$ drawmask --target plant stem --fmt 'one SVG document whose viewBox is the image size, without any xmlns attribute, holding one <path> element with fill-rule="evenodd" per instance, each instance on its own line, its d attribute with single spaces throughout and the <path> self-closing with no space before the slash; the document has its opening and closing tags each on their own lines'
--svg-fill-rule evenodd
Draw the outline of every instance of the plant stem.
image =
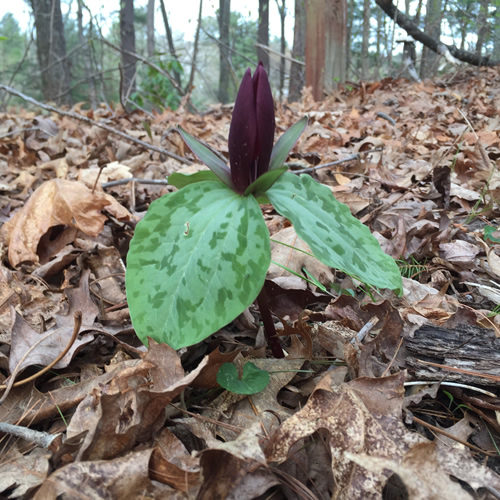
<svg viewBox="0 0 500 500">
<path fill-rule="evenodd" d="M 257 298 L 257 302 L 261 315 L 264 326 L 264 331 L 266 338 L 268 344 L 274 357 L 277 358 L 284 358 L 284 353 L 277 337 L 273 319 L 269 308 L 267 295 L 264 287 L 263 287 Z"/>
</svg>

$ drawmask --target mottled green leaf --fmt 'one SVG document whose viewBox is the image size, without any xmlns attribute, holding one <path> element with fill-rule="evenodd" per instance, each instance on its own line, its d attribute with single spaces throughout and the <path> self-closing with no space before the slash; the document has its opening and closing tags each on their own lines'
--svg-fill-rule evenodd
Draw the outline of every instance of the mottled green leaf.
<svg viewBox="0 0 500 500">
<path fill-rule="evenodd" d="M 270 171 L 280 168 L 285 161 L 289 153 L 297 141 L 307 125 L 308 121 L 308 117 L 303 117 L 283 133 L 274 146 L 272 151 L 269 168 Z"/>
<path fill-rule="evenodd" d="M 251 362 L 248 362 L 244 365 L 241 379 L 239 378 L 237 369 L 235 365 L 231 363 L 224 363 L 220 368 L 217 374 L 217 381 L 220 386 L 233 393 L 250 395 L 261 391 L 265 389 L 269 383 L 270 377 L 267 371 L 259 369 L 256 365 Z"/>
<path fill-rule="evenodd" d="M 229 167 L 216 155 L 196 138 L 191 135 L 179 126 L 178 128 L 179 132 L 183 139 L 195 155 L 199 158 L 201 162 L 208 166 L 226 185 L 234 189 L 234 186 L 232 181 Z"/>
<path fill-rule="evenodd" d="M 337 201 L 327 187 L 320 184 L 307 175 L 296 176 L 290 173 L 284 173 L 265 194 L 277 211 L 291 221 L 299 237 L 307 243 L 316 257 L 325 264 L 354 276 L 366 283 L 379 288 L 387 288 L 402 293 L 402 283 L 399 270 L 394 260 L 382 251 L 378 242 L 368 229 L 353 216 L 346 205 Z"/>
<path fill-rule="evenodd" d="M 195 173 L 191 174 L 174 173 L 168 176 L 168 183 L 174 186 L 179 189 L 193 183 L 204 181 L 217 181 L 220 179 L 210 170 L 202 170 Z"/>
<path fill-rule="evenodd" d="M 244 195 L 246 196 L 252 193 L 265 193 L 274 182 L 286 171 L 287 171 L 287 167 L 282 167 L 282 168 L 271 171 L 266 172 L 260 176 L 252 183 L 245 189 Z"/>
<path fill-rule="evenodd" d="M 137 225 L 127 258 L 126 286 L 128 303 L 134 328 L 142 341 L 146 344 L 148 336 L 159 342 L 167 343 L 175 349 L 197 343 L 227 324 L 252 303 L 262 288 L 270 261 L 269 233 L 256 200 L 253 196 L 242 197 L 220 182 L 204 181 L 189 185 L 172 194 L 168 194 L 153 202 L 143 220 Z"/>
</svg>

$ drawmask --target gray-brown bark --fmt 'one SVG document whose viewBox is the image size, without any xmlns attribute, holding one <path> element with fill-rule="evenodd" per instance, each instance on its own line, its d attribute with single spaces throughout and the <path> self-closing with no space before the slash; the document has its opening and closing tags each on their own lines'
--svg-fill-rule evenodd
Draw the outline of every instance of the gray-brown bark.
<svg viewBox="0 0 500 500">
<path fill-rule="evenodd" d="M 258 43 L 263 46 L 269 46 L 269 0 L 259 0 L 259 8 L 258 31 Z M 266 70 L 269 72 L 270 68 L 270 61 L 268 52 L 261 47 L 257 47 L 257 55 L 258 59 L 262 62 Z"/>
<path fill-rule="evenodd" d="M 361 66 L 361 76 L 362 80 L 366 80 L 368 78 L 369 70 L 369 40 L 371 28 L 370 25 L 371 17 L 370 0 L 364 0 L 363 5 L 363 20 L 362 43 Z"/>
<path fill-rule="evenodd" d="M 305 51 L 305 0 L 295 0 L 295 15 L 294 36 L 292 52 L 292 58 L 304 61 Z M 289 89 L 289 95 L 288 99 L 291 103 L 299 100 L 301 96 L 301 92 L 305 82 L 304 67 L 292 61 L 291 67 Z"/>
<path fill-rule="evenodd" d="M 424 33 L 433 38 L 439 42 L 441 34 L 442 6 L 442 0 L 427 0 Z M 424 79 L 433 76 L 436 72 L 439 59 L 438 54 L 425 46 L 423 46 L 420 70 L 420 78 Z"/>
<path fill-rule="evenodd" d="M 172 32 L 168 20 L 168 18 L 164 2 L 164 0 L 160 0 L 160 8 L 166 32 L 167 40 L 170 54 L 173 60 L 180 64 L 178 59 L 173 40 Z M 174 78 L 179 88 L 181 83 L 180 73 L 174 70 L 173 72 Z"/>
<path fill-rule="evenodd" d="M 346 0 L 306 0 L 306 44 L 305 48 L 306 70 L 306 85 L 312 87 L 315 100 L 320 100 L 328 93 L 336 87 L 337 83 L 345 81 L 346 67 L 346 47 L 347 41 L 346 37 L 347 15 Z"/>
<path fill-rule="evenodd" d="M 148 0 L 147 9 L 147 53 L 148 57 L 153 57 L 155 50 L 155 29 L 154 24 L 155 4 L 155 0 Z"/>
<path fill-rule="evenodd" d="M 459 326 L 453 329 L 449 329 L 432 325 L 426 325 L 415 332 L 414 337 L 405 340 L 403 346 L 406 352 L 406 363 L 415 378 L 421 380 L 442 380 L 481 385 L 498 385 L 498 377 L 500 377 L 500 338 L 495 336 L 494 330 L 485 329 L 471 326 Z M 423 363 L 428 362 L 463 370 L 469 373 L 464 373 L 460 371 L 443 369 Z M 471 375 L 470 371 L 486 376 Z"/>
<path fill-rule="evenodd" d="M 281 29 L 280 38 L 280 48 L 281 54 L 285 54 L 286 49 L 285 28 L 286 9 L 286 5 L 285 0 L 281 0 L 281 3 L 277 0 L 276 1 L 280 16 L 280 25 Z M 280 61 L 279 96 L 280 100 L 284 99 L 283 98 L 284 81 L 285 73 L 285 57 L 281 56 Z"/>
<path fill-rule="evenodd" d="M 69 63 L 66 56 L 66 43 L 64 33 L 64 28 L 60 4 L 60 0 L 31 0 L 31 4 L 35 18 L 37 55 L 41 73 L 43 95 L 45 100 L 55 102 L 59 104 L 71 104 L 70 85 L 70 72 Z"/>
<path fill-rule="evenodd" d="M 417 41 L 420 42 L 438 54 L 443 46 L 448 49 L 451 55 L 457 59 L 470 64 L 478 66 L 496 66 L 500 64 L 500 60 L 487 57 L 480 57 L 475 52 L 471 52 L 459 49 L 453 45 L 444 44 L 427 35 L 418 28 L 405 14 L 398 10 L 391 0 L 376 0 L 376 2 L 388 16 L 392 19 L 413 38 Z"/>
<path fill-rule="evenodd" d="M 219 70 L 219 81 L 218 98 L 220 102 L 225 103 L 229 102 L 230 64 L 229 35 L 230 17 L 230 0 L 219 0 L 218 24 L 219 26 L 219 49 L 220 53 Z"/>
<path fill-rule="evenodd" d="M 135 90 L 136 64 L 136 58 L 126 52 L 136 53 L 135 44 L 134 13 L 134 7 L 133 0 L 121 0 L 120 5 L 120 46 L 122 50 L 121 55 L 122 76 L 121 87 L 121 100 L 124 105 L 128 98 Z"/>
</svg>

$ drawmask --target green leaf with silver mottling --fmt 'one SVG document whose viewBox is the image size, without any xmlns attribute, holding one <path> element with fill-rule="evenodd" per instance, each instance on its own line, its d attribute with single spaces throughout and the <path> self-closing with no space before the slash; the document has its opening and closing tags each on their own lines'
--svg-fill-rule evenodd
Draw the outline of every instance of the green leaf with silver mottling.
<svg viewBox="0 0 500 500">
<path fill-rule="evenodd" d="M 225 363 L 222 365 L 217 373 L 217 381 L 221 387 L 233 393 L 249 395 L 259 392 L 265 389 L 269 383 L 270 377 L 269 372 L 259 369 L 256 365 L 251 362 L 248 362 L 244 365 L 241 379 L 239 378 L 237 369 L 235 365 L 231 363 Z"/>
<path fill-rule="evenodd" d="M 299 237 L 307 243 L 316 257 L 326 265 L 338 269 L 356 277 L 361 281 L 376 287 L 395 290 L 398 294 L 402 294 L 402 281 L 398 267 L 393 258 L 383 252 L 377 240 L 364 225 L 353 216 L 346 205 L 337 201 L 329 189 L 306 175 L 297 176 L 290 173 L 284 173 L 266 193 L 267 196 L 277 212 L 286 217 L 291 221 Z"/>
<path fill-rule="evenodd" d="M 272 152 L 270 160 L 269 171 L 277 169 L 281 167 L 285 161 L 289 153 L 297 141 L 307 125 L 308 121 L 308 117 L 303 117 L 283 133 L 274 146 Z"/>
<path fill-rule="evenodd" d="M 189 185 L 174 193 L 166 195 L 152 203 L 144 219 L 137 225 L 127 258 L 126 286 L 128 303 L 133 325 L 141 341 L 147 344 L 147 337 L 167 344 L 176 349 L 199 342 L 231 321 L 253 302 L 262 288 L 270 261 L 269 233 L 257 202 L 253 196 L 242 197 L 220 182 L 205 181 Z"/>
<path fill-rule="evenodd" d="M 260 176 L 245 189 L 244 196 L 254 193 L 265 193 L 272 185 L 284 172 L 288 170 L 288 167 L 282 167 L 282 168 L 271 171 L 266 172 Z"/>
<path fill-rule="evenodd" d="M 219 181 L 219 178 L 210 170 L 202 170 L 192 174 L 172 173 L 167 179 L 169 184 L 174 186 L 179 189 L 193 183 L 204 181 Z"/>
<path fill-rule="evenodd" d="M 181 136 L 194 154 L 199 158 L 201 162 L 208 166 L 225 184 L 233 189 L 234 188 L 229 167 L 215 154 L 195 137 L 191 135 L 179 126 L 178 130 Z"/>
</svg>

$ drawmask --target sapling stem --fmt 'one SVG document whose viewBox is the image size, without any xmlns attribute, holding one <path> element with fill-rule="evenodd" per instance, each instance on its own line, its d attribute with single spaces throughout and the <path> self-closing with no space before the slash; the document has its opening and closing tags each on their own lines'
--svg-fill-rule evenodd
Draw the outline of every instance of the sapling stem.
<svg viewBox="0 0 500 500">
<path fill-rule="evenodd" d="M 275 358 L 283 358 L 284 354 L 283 350 L 276 334 L 274 323 L 268 304 L 268 299 L 264 287 L 263 287 L 257 298 L 257 302 L 261 315 L 264 326 L 264 331 L 266 339 L 272 353 Z"/>
</svg>

